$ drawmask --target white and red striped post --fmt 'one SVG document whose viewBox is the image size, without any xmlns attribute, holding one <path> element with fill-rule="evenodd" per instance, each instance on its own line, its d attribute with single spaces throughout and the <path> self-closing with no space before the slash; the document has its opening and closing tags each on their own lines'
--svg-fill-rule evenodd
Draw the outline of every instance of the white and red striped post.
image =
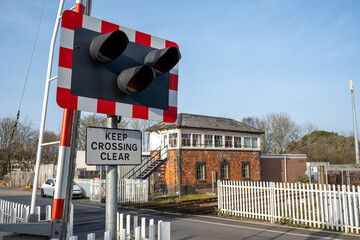
<svg viewBox="0 0 360 240">
<path fill-rule="evenodd" d="M 64 109 L 62 127 L 60 140 L 60 144 L 57 169 L 55 190 L 54 195 L 53 204 L 52 219 L 63 219 L 64 204 L 66 193 L 67 181 L 69 171 L 70 157 L 70 145 L 71 141 L 74 110 Z M 75 12 L 83 14 L 85 13 L 85 5 L 83 4 L 86 0 L 76 0 Z"/>
</svg>

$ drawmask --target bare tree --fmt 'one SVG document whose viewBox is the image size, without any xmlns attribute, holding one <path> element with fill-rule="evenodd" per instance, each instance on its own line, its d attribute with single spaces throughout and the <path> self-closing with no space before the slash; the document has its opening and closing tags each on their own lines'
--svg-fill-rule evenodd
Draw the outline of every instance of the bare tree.
<svg viewBox="0 0 360 240">
<path fill-rule="evenodd" d="M 128 126 L 129 129 L 140 130 L 142 133 L 142 151 L 149 151 L 149 143 L 150 141 L 149 134 L 150 133 L 146 132 L 146 129 L 156 124 L 158 122 L 150 120 L 146 120 L 130 118 L 128 120 L 129 123 Z"/>
<path fill-rule="evenodd" d="M 303 133 L 308 131 L 307 128 L 303 128 L 298 124 L 294 121 L 291 118 L 287 113 L 270 113 L 261 118 L 253 117 L 245 117 L 242 121 L 243 123 L 261 130 L 265 133 L 262 136 L 262 153 L 272 153 L 277 154 L 286 152 L 286 148 L 289 143 L 296 140 L 300 139 Z M 310 129 L 310 124 L 308 126 Z"/>
<path fill-rule="evenodd" d="M 42 149 L 41 162 L 45 164 L 51 163 L 56 164 L 59 150 L 59 146 L 58 144 L 55 144 L 51 145 L 43 146 Z M 44 132 L 43 141 L 44 143 L 53 142 L 59 141 L 60 137 L 60 135 L 55 133 L 51 131 L 46 131 Z"/>
<path fill-rule="evenodd" d="M 20 168 L 24 167 L 24 163 L 33 162 L 36 151 L 36 147 L 34 147 L 35 142 L 36 144 L 37 136 L 36 131 L 32 127 L 32 123 L 25 119 L 19 122 L 15 128 L 15 117 L 3 117 L 0 121 L 0 158 L 2 165 L 2 173 L 3 175 L 12 169 L 13 166 L 20 167 Z"/>
<path fill-rule="evenodd" d="M 102 114 L 99 114 L 94 113 L 90 114 L 83 114 L 80 120 L 79 131 L 78 144 L 77 149 L 80 150 L 85 150 L 86 140 L 86 128 L 89 127 L 107 127 L 107 116 Z M 122 128 L 123 129 L 127 128 L 128 124 L 128 120 L 126 118 L 122 118 L 119 124 L 118 123 L 118 128 Z"/>
</svg>

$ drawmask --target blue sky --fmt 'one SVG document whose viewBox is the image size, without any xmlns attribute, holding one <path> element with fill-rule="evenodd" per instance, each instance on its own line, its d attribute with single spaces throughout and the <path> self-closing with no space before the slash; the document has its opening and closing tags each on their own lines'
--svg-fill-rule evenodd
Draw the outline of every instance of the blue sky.
<svg viewBox="0 0 360 240">
<path fill-rule="evenodd" d="M 272 112 L 286 112 L 299 124 L 310 122 L 322 130 L 349 133 L 353 130 L 351 99 L 348 82 L 351 77 L 354 81 L 355 95 L 357 103 L 358 119 L 360 116 L 360 1 L 352 0 L 300 0 L 296 1 L 264 0 L 185 1 L 157 0 L 149 1 L 143 0 L 123 1 L 93 0 L 92 16 L 130 28 L 173 41 L 178 43 L 182 56 L 179 74 L 179 112 L 232 118 L 239 120 L 248 116 L 256 116 L 260 117 Z M 0 28 L 1 32 L 0 45 L 1 56 L 0 61 L 0 116 L 15 116 L 17 111 L 34 42 L 43 0 L 24 0 L 10 1 L 0 0 Z M 47 65 L 50 42 L 58 6 L 58 1 L 46 1 L 38 40 L 21 109 L 21 119 L 28 117 L 33 123 L 35 128 L 39 128 L 41 115 Z M 46 128 L 55 131 L 60 131 L 63 110 L 57 106 L 55 99 L 56 81 L 51 86 Z M 52 77 L 57 75 L 58 48 L 56 49 Z M 67 0 L 64 9 L 72 7 L 75 1 Z"/>
</svg>

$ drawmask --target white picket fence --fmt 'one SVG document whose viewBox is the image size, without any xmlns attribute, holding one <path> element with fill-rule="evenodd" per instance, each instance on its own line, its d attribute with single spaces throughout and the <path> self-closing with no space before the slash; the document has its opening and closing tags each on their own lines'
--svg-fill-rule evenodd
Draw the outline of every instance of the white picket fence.
<svg viewBox="0 0 360 240">
<path fill-rule="evenodd" d="M 27 222 L 27 221 L 29 214 L 29 209 L 30 209 L 28 205 L 21 204 L 5 200 L 0 199 L 0 223 L 18 223 Z M 37 214 L 39 214 L 40 217 L 40 208 L 38 205 L 35 210 Z"/>
<path fill-rule="evenodd" d="M 118 193 L 117 200 L 119 203 L 130 202 L 148 202 L 148 181 L 139 179 L 119 179 L 118 186 Z M 90 201 L 96 201 L 100 202 L 101 200 L 105 198 L 105 194 L 106 186 L 105 182 L 98 179 L 94 180 L 90 180 Z"/>
<path fill-rule="evenodd" d="M 117 213 L 117 239 L 122 240 L 132 239 L 139 240 L 144 239 L 155 240 L 156 232 L 156 226 L 153 218 L 147 221 L 145 217 L 141 218 L 140 225 L 138 216 L 134 216 L 128 215 L 124 216 L 124 214 Z M 0 199 L 0 223 L 26 223 L 29 215 L 29 209 L 30 209 L 28 205 L 21 204 Z M 170 222 L 163 222 L 161 219 L 158 223 L 158 240 L 170 240 Z M 73 204 L 72 206 L 68 228 L 69 240 L 77 240 L 77 236 L 73 236 Z M 51 220 L 51 205 L 46 205 L 45 220 Z M 104 240 L 108 240 L 112 239 L 112 235 L 111 231 L 106 231 L 104 234 Z M 90 233 L 86 236 L 88 240 L 95 240 L 95 233 Z M 40 214 L 41 210 L 40 206 L 36 206 L 36 214 L 38 214 L 38 221 L 40 221 Z M 146 226 L 148 226 L 148 234 L 146 231 Z"/>
<path fill-rule="evenodd" d="M 156 226 L 153 218 L 147 221 L 145 217 L 141 218 L 141 224 L 139 224 L 139 220 L 138 216 L 134 216 L 128 215 L 125 216 L 121 213 L 117 213 L 117 228 L 116 239 L 121 240 L 135 239 L 136 240 L 145 240 L 143 239 L 155 240 L 156 234 Z M 161 219 L 158 223 L 158 240 L 170 240 L 170 222 L 163 222 Z M 107 230 L 104 234 L 104 240 L 112 240 L 112 232 Z M 95 233 L 88 233 L 87 236 L 87 240 L 95 240 Z M 77 236 L 73 236 L 68 239 L 71 240 L 78 240 Z M 146 233 L 146 228 L 148 222 L 148 233 Z M 131 222 L 133 223 L 131 226 Z"/>
<path fill-rule="evenodd" d="M 120 179 L 118 185 L 118 202 L 122 203 L 127 202 L 147 202 L 148 200 L 148 180 L 134 179 Z"/>
<path fill-rule="evenodd" d="M 289 183 L 259 182 L 237 181 L 218 181 L 218 208 L 222 214 L 226 214 L 249 218 L 259 219 L 274 222 L 278 222 L 294 224 L 301 226 L 306 226 L 355 233 L 359 233 L 360 228 L 359 224 L 360 198 L 360 186 L 328 185 Z"/>
<path fill-rule="evenodd" d="M 26 223 L 28 222 L 30 206 L 29 205 L 21 204 L 1 199 L 0 200 L 0 224 L 3 223 Z M 45 219 L 41 219 L 41 207 L 36 205 L 35 209 L 35 213 L 38 217 L 37 221 L 39 221 L 43 220 L 47 221 L 51 219 L 52 207 L 51 205 L 47 205 L 45 208 Z M 68 232 L 69 236 L 71 236 L 73 232 L 73 205 L 71 205 L 70 214 L 70 220 L 68 224 Z"/>
</svg>

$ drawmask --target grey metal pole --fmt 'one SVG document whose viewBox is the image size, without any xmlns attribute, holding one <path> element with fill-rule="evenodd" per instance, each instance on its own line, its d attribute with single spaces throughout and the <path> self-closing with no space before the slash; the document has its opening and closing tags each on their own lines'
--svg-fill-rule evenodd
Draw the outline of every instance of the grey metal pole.
<svg viewBox="0 0 360 240">
<path fill-rule="evenodd" d="M 117 213 L 117 165 L 108 165 L 107 167 L 106 184 L 106 198 L 105 225 L 106 223 L 105 229 L 107 232 L 109 229 L 112 233 L 112 240 L 116 240 L 117 232 Z M 117 117 L 108 115 L 107 122 L 107 127 L 110 128 L 117 128 Z"/>
<path fill-rule="evenodd" d="M 360 163 L 359 154 L 359 145 L 357 131 L 356 110 L 355 112 L 355 101 L 353 87 L 353 81 L 351 78 L 349 81 L 351 94 L 352 98 L 352 102 L 353 118 L 354 133 L 355 149 L 356 164 L 358 164 Z"/>
</svg>

